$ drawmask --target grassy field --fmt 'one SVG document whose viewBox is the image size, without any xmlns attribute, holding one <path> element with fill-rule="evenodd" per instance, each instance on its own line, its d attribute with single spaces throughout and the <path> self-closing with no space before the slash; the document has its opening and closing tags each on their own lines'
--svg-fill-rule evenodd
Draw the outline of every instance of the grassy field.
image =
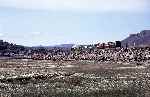
<svg viewBox="0 0 150 97">
<path fill-rule="evenodd" d="M 150 97 L 150 67 L 148 63 L 138 66 L 134 64 L 125 64 L 105 63 L 100 63 L 84 61 L 78 61 L 58 62 L 54 62 L 46 60 L 38 60 L 16 59 L 1 59 L 0 62 L 0 97 Z"/>
</svg>

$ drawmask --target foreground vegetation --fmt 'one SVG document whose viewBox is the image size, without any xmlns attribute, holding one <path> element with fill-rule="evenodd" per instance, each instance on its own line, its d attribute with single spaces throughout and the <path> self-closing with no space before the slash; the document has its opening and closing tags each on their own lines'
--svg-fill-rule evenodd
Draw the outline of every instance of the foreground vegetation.
<svg viewBox="0 0 150 97">
<path fill-rule="evenodd" d="M 85 61 L 63 62 L 55 62 L 43 60 L 34 60 L 14 59 L 10 60 L 4 59 L 0 61 L 0 93 L 1 97 L 148 97 L 150 96 L 149 91 L 150 93 L 150 78 L 149 63 L 145 64 L 140 65 L 142 66 L 137 66 L 133 64 L 118 64 L 98 63 Z"/>
</svg>

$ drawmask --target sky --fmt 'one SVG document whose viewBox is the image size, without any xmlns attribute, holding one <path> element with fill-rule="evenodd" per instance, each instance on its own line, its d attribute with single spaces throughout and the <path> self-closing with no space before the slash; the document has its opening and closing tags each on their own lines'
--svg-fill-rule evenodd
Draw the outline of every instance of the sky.
<svg viewBox="0 0 150 97">
<path fill-rule="evenodd" d="M 131 34 L 139 32 L 143 30 L 150 30 L 150 21 L 149 23 L 150 15 L 150 0 L 0 0 L 0 39 L 10 42 L 22 45 L 29 46 L 34 46 L 43 45 L 45 46 L 61 44 L 91 44 L 101 42 L 106 42 L 111 41 L 122 40 Z"/>
</svg>

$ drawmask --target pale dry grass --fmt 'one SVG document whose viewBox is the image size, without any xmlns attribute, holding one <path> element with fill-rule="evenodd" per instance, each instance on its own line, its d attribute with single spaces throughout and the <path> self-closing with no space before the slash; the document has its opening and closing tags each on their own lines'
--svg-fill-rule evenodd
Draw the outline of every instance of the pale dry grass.
<svg viewBox="0 0 150 97">
<path fill-rule="evenodd" d="M 150 87 L 150 79 L 149 81 L 150 75 L 149 66 L 147 65 L 137 66 L 133 64 L 113 64 L 99 63 L 84 61 L 61 62 L 55 62 L 44 60 L 20 60 L 22 59 L 14 60 L 6 60 L 2 59 L 4 60 L 0 60 L 0 93 L 1 97 L 149 97 Z"/>
</svg>

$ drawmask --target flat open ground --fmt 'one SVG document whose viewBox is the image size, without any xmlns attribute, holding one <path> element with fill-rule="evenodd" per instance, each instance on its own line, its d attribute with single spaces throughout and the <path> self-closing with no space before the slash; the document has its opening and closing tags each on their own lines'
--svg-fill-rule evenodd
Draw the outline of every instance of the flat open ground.
<svg viewBox="0 0 150 97">
<path fill-rule="evenodd" d="M 104 63 L 97 63 L 90 61 L 74 61 L 60 62 L 62 61 L 55 62 L 47 60 L 39 60 L 17 59 L 0 59 L 0 97 L 150 97 L 150 67 L 148 63 L 138 66 L 134 64 L 126 64 Z"/>
</svg>

